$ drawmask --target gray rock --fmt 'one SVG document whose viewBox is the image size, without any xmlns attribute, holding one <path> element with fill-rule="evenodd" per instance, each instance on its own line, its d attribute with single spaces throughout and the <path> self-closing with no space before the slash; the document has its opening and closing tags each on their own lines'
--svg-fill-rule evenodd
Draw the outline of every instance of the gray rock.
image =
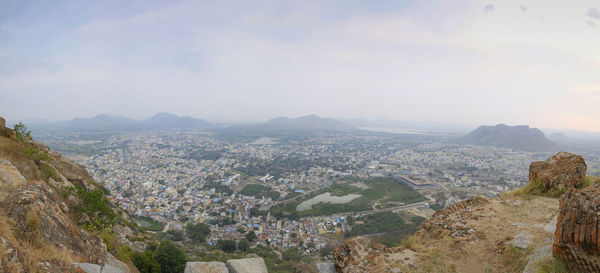
<svg viewBox="0 0 600 273">
<path fill-rule="evenodd" d="M 230 273 L 268 273 L 266 265 L 262 258 L 246 258 L 244 259 L 234 259 L 228 260 L 226 264 L 228 269 Z"/>
<path fill-rule="evenodd" d="M 521 222 L 517 222 L 510 224 L 510 226 L 514 226 L 521 227 L 525 226 L 525 224 Z"/>
<path fill-rule="evenodd" d="M 109 253 L 107 253 L 107 260 L 103 268 L 102 269 L 101 273 L 131 273 L 128 266 L 124 263 L 115 258 L 114 256 Z"/>
<path fill-rule="evenodd" d="M 218 262 L 187 262 L 186 265 L 184 273 L 227 273 L 229 272 L 225 264 L 226 263 Z"/>
<path fill-rule="evenodd" d="M 73 265 L 80 268 L 87 273 L 101 273 L 101 266 L 96 264 L 84 263 L 74 263 Z"/>
<path fill-rule="evenodd" d="M 317 263 L 316 266 L 319 273 L 336 273 L 335 265 L 333 263 L 329 262 L 324 262 L 320 263 Z"/>
<path fill-rule="evenodd" d="M 536 248 L 530 256 L 528 263 L 525 268 L 523 272 L 524 273 L 534 273 L 538 270 L 537 269 L 536 263 L 541 260 L 545 258 L 553 256 L 552 255 L 552 246 L 550 245 L 540 247 Z"/>
<path fill-rule="evenodd" d="M 508 243 L 516 248 L 525 249 L 528 247 L 531 242 L 532 235 L 528 232 L 527 231 L 523 231 L 515 236 L 515 238 Z"/>
<path fill-rule="evenodd" d="M 545 227 L 544 225 L 544 230 L 550 233 L 554 234 L 556 229 L 558 215 L 557 214 Z"/>
</svg>

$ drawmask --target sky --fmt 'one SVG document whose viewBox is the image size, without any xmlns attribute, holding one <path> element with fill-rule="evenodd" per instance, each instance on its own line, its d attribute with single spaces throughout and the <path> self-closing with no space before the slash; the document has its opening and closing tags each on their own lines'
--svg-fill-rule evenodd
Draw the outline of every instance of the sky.
<svg viewBox="0 0 600 273">
<path fill-rule="evenodd" d="M 531 0 L 473 1 L 468 0 L 386 1 L 382 0 L 222 1 L 155 1 L 151 0 L 113 1 L 51 1 L 1 0 L 0 5 L 0 115 L 10 120 L 42 119 L 61 120 L 105 114 L 119 115 L 142 119 L 159 112 L 168 112 L 216 121 L 260 121 L 279 116 L 293 117 L 312 114 L 328 117 L 360 118 L 367 119 L 381 117 L 406 121 L 482 125 L 505 124 L 526 124 L 541 128 L 567 128 L 600 132 L 600 1 L 578 0 L 565 1 Z"/>
</svg>

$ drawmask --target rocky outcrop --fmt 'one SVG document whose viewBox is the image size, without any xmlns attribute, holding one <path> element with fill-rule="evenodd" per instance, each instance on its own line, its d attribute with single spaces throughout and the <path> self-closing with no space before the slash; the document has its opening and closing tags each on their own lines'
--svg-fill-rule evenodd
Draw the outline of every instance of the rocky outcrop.
<svg viewBox="0 0 600 273">
<path fill-rule="evenodd" d="M 374 273 L 395 272 L 399 272 L 398 264 L 409 264 L 414 256 L 414 251 L 402 247 L 392 248 L 387 248 L 383 245 L 365 237 L 354 237 L 346 240 L 335 249 L 333 253 L 334 257 L 334 262 L 337 272 L 342 273 L 369 272 Z"/>
<path fill-rule="evenodd" d="M 557 222 L 553 247 L 553 256 L 560 258 L 580 268 L 585 272 L 600 272 L 600 235 L 599 231 L 600 223 L 600 187 L 595 186 L 579 190 L 572 188 L 560 197 L 559 214 Z"/>
<path fill-rule="evenodd" d="M 490 202 L 486 199 L 481 197 L 473 197 L 449 206 L 441 210 L 436 211 L 429 219 L 423 222 L 421 226 L 426 232 L 436 228 L 448 230 L 450 231 L 450 236 L 455 237 L 462 237 L 471 240 L 476 239 L 477 234 L 474 229 L 464 225 L 464 220 L 474 217 L 473 211 L 477 209 L 479 205 Z"/>
<path fill-rule="evenodd" d="M 186 265 L 184 273 L 227 273 L 229 272 L 225 264 L 226 263 L 218 262 L 187 262 Z"/>
<path fill-rule="evenodd" d="M 266 265 L 262 258 L 247 258 L 243 259 L 232 259 L 227 261 L 226 265 L 230 273 L 268 273 Z"/>
<path fill-rule="evenodd" d="M 44 144 L 31 140 L 17 140 L 13 134 L 7 137 L 0 135 L 0 272 L 79 272 L 85 271 L 107 273 L 138 273 L 133 264 L 127 264 L 118 260 L 109 253 L 103 239 L 79 226 L 75 219 L 81 218 L 69 204 L 71 199 L 78 200 L 75 196 L 66 197 L 65 188 L 81 184 L 86 189 L 96 189 L 98 184 L 92 179 L 84 168 L 50 151 Z M 5 131 L 10 129 L 0 126 Z"/>
<path fill-rule="evenodd" d="M 545 190 L 553 189 L 564 190 L 575 187 L 581 187 L 586 174 L 587 166 L 584 159 L 580 156 L 569 152 L 560 152 L 545 161 L 539 161 L 531 163 L 529 170 L 529 181 L 540 181 Z"/>
</svg>

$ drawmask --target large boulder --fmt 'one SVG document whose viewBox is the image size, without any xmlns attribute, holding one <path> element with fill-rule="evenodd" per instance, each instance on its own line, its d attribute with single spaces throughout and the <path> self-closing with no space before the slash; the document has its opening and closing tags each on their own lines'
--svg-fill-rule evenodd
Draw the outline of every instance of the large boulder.
<svg viewBox="0 0 600 273">
<path fill-rule="evenodd" d="M 580 156 L 569 152 L 560 152 L 545 161 L 539 161 L 531 163 L 529 170 L 529 181 L 538 181 L 542 183 L 544 190 L 554 189 L 559 190 L 564 190 L 575 187 L 581 187 L 586 174 L 587 166 L 584 159 Z"/>
<path fill-rule="evenodd" d="M 225 264 L 226 263 L 218 262 L 187 262 L 186 265 L 184 273 L 227 273 L 229 272 Z"/>
<path fill-rule="evenodd" d="M 226 265 L 230 273 L 268 273 L 266 265 L 262 258 L 246 258 L 242 259 L 232 259 L 227 261 Z"/>
<path fill-rule="evenodd" d="M 553 246 L 553 256 L 563 259 L 569 263 L 578 267 L 585 272 L 600 272 L 600 234 L 599 230 L 600 224 L 600 187 L 594 186 L 579 190 L 572 188 L 566 191 L 560 198 L 559 210 Z"/>
</svg>

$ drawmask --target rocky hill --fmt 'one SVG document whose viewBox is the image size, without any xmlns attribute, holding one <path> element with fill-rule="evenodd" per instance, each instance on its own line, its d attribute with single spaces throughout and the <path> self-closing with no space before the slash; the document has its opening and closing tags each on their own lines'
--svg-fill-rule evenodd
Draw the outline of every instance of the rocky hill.
<svg viewBox="0 0 600 273">
<path fill-rule="evenodd" d="M 597 178 L 585 177 L 586 170 L 585 161 L 579 156 L 568 153 L 560 153 L 545 161 L 531 163 L 530 171 L 531 183 L 524 188 L 490 199 L 475 197 L 458 203 L 438 211 L 422 224 L 421 228 L 400 247 L 387 248 L 364 237 L 349 238 L 333 252 L 337 272 L 464 272 L 470 273 L 499 272 L 600 272 L 600 233 L 596 231 L 600 226 L 600 187 Z"/>
<path fill-rule="evenodd" d="M 42 144 L 31 139 L 25 127 L 21 126 L 14 130 L 5 128 L 4 119 L 0 118 L 0 272 L 83 272 L 98 272 L 133 273 L 138 271 L 126 254 L 130 250 L 144 250 L 147 244 L 143 242 L 152 240 L 117 206 L 111 202 L 100 185 L 94 181 L 83 167 L 50 150 Z M 137 238 L 136 243 L 132 242 L 127 238 Z"/>
<path fill-rule="evenodd" d="M 256 125 L 255 129 L 270 131 L 299 131 L 312 132 L 317 131 L 330 132 L 334 132 L 356 130 L 354 126 L 337 120 L 320 117 L 316 115 L 309 115 L 296 118 L 292 118 L 282 117 L 274 118 L 261 125 Z"/>
<path fill-rule="evenodd" d="M 546 138 L 542 131 L 536 128 L 531 128 L 527 125 L 515 126 L 510 126 L 503 124 L 499 124 L 495 126 L 481 126 L 470 133 L 458 139 L 458 142 L 462 144 L 474 144 L 478 145 L 504 147 L 517 150 L 521 150 L 535 152 L 556 152 L 560 150 L 559 146 Z"/>
</svg>

